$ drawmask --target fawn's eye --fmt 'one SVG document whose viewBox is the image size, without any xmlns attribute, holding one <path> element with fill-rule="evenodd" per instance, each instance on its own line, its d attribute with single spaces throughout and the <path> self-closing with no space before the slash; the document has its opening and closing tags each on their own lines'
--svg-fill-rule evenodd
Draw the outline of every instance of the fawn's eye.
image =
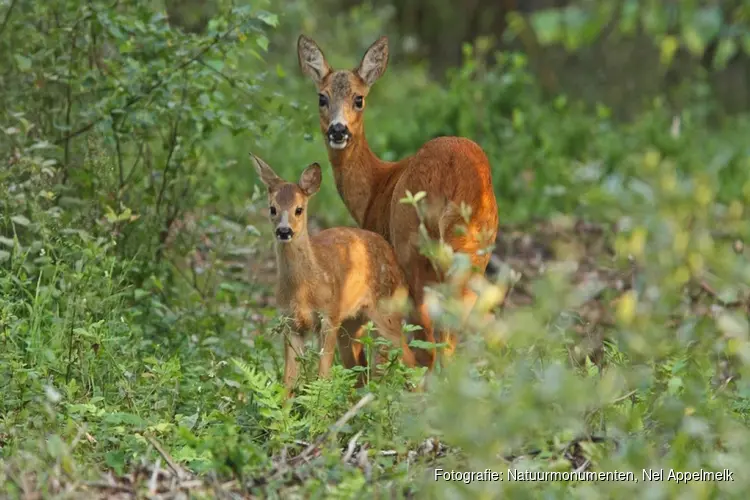
<svg viewBox="0 0 750 500">
<path fill-rule="evenodd" d="M 354 101 L 355 108 L 360 109 L 360 110 L 363 108 L 364 104 L 363 96 L 355 96 Z"/>
<path fill-rule="evenodd" d="M 327 96 L 323 94 L 319 94 L 319 106 L 322 107 L 326 107 L 328 104 L 328 98 Z"/>
<path fill-rule="evenodd" d="M 277 212 L 276 208 L 273 206 L 271 206 L 270 209 L 270 214 L 273 216 L 275 216 Z"/>
<path fill-rule="evenodd" d="M 295 211 L 295 215 L 298 216 L 300 216 L 303 212 L 303 208 L 301 207 L 297 207 Z"/>
</svg>

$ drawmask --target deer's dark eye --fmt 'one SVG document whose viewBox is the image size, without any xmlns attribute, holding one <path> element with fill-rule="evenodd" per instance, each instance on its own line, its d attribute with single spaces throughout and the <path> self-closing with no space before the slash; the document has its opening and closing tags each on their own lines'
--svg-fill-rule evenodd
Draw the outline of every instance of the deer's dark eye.
<svg viewBox="0 0 750 500">
<path fill-rule="evenodd" d="M 362 109 L 364 105 L 364 101 L 363 96 L 357 96 L 354 98 L 354 102 L 355 108 L 362 110 L 360 109 Z"/>
<path fill-rule="evenodd" d="M 295 215 L 298 216 L 300 216 L 303 212 L 303 208 L 301 207 L 297 207 L 295 211 Z"/>
<path fill-rule="evenodd" d="M 273 216 L 275 216 L 277 212 L 276 208 L 273 206 L 271 206 L 270 209 L 270 214 Z"/>
<path fill-rule="evenodd" d="M 327 96 L 323 94 L 319 94 L 319 105 L 320 107 L 324 107 L 328 105 L 328 98 Z"/>
</svg>

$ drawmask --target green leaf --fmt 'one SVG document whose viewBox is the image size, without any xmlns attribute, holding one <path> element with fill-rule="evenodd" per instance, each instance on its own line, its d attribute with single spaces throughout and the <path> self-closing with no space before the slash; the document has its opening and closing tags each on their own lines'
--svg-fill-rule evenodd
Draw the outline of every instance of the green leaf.
<svg viewBox="0 0 750 500">
<path fill-rule="evenodd" d="M 723 38 L 719 43 L 714 58 L 713 64 L 716 69 L 724 69 L 729 61 L 738 51 L 738 45 L 734 39 L 730 38 Z"/>
<path fill-rule="evenodd" d="M 648 33 L 652 35 L 660 35 L 667 31 L 667 20 L 664 7 L 661 3 L 654 3 L 642 8 L 641 9 L 641 20 L 646 31 Z"/>
<path fill-rule="evenodd" d="M 674 56 L 676 52 L 679 47 L 679 42 L 677 38 L 673 36 L 665 36 L 660 45 L 660 62 L 665 66 L 669 66 L 673 60 Z"/>
<path fill-rule="evenodd" d="M 448 345 L 445 343 L 434 343 L 425 341 L 417 340 L 413 340 L 409 343 L 409 347 L 424 349 L 431 349 L 445 347 Z"/>
<path fill-rule="evenodd" d="M 702 55 L 705 49 L 705 42 L 698 31 L 693 26 L 688 26 L 683 31 L 682 36 L 687 48 L 693 55 L 697 57 Z"/>
<path fill-rule="evenodd" d="M 105 463 L 110 467 L 115 470 L 116 474 L 122 474 L 124 470 L 126 460 L 125 455 L 123 451 L 108 451 L 105 456 Z"/>
<path fill-rule="evenodd" d="M 742 38 L 742 46 L 744 50 L 744 52 L 748 55 L 750 55 L 750 33 L 746 33 Z"/>
<path fill-rule="evenodd" d="M 138 427 L 144 426 L 145 422 L 142 418 L 136 415 L 130 413 L 120 412 L 116 412 L 107 415 L 104 419 L 104 422 L 115 425 L 122 424 L 130 425 Z"/>
<path fill-rule="evenodd" d="M 29 219 L 22 215 L 16 215 L 11 217 L 11 221 L 21 226 L 28 226 L 30 223 Z"/>
<path fill-rule="evenodd" d="M 720 34 L 723 23 L 722 13 L 720 7 L 715 6 L 698 9 L 689 21 L 689 24 L 683 26 L 683 38 L 689 51 L 696 56 L 702 55 L 708 42 Z"/>
<path fill-rule="evenodd" d="M 257 45 L 264 51 L 268 50 L 269 41 L 267 37 L 263 35 L 259 35 L 256 41 Z"/>
<path fill-rule="evenodd" d="M 683 381 L 681 377 L 671 377 L 668 382 L 668 390 L 670 394 L 677 394 L 683 386 Z"/>
<path fill-rule="evenodd" d="M 551 44 L 559 41 L 561 33 L 561 16 L 559 11 L 550 9 L 541 11 L 534 13 L 531 17 L 531 24 L 539 42 L 544 45 Z"/>
<path fill-rule="evenodd" d="M 263 11 L 257 12 L 257 18 L 269 26 L 274 27 L 278 26 L 278 15 L 270 13 Z"/>
<path fill-rule="evenodd" d="M 4 250 L 0 250 L 0 262 L 3 262 L 9 259 L 11 255 L 10 252 Z"/>
<path fill-rule="evenodd" d="M 222 60 L 212 59 L 214 60 L 209 60 L 205 61 L 205 64 L 215 70 L 219 72 L 223 70 L 224 66 L 224 62 Z"/>
<path fill-rule="evenodd" d="M 627 0 L 622 7 L 622 11 L 619 25 L 621 33 L 628 35 L 635 32 L 637 25 L 639 9 L 639 0 Z"/>
<path fill-rule="evenodd" d="M 28 58 L 19 54 L 15 54 L 14 57 L 20 71 L 25 72 L 29 71 L 31 69 L 32 65 L 31 59 Z"/>
<path fill-rule="evenodd" d="M 700 34 L 703 39 L 707 41 L 719 35 L 721 29 L 723 24 L 723 19 L 721 7 L 717 5 L 702 8 L 695 12 L 692 25 Z"/>
</svg>

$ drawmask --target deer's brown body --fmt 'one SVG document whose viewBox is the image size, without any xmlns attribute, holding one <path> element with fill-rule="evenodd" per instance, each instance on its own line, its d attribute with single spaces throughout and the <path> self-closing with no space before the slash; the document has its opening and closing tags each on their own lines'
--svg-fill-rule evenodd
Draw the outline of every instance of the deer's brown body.
<svg viewBox="0 0 750 500">
<path fill-rule="evenodd" d="M 424 328 L 417 336 L 422 340 L 435 341 L 433 329 L 424 304 L 424 286 L 445 280 L 418 248 L 419 219 L 414 207 L 398 202 L 409 193 L 425 192 L 428 206 L 424 222 L 429 236 L 446 242 L 456 252 L 469 254 L 475 272 L 484 273 L 491 255 L 481 251 L 496 240 L 498 221 L 498 208 L 492 184 L 489 162 L 483 150 L 471 140 L 455 137 L 441 137 L 428 141 L 414 155 L 397 162 L 381 161 L 370 149 L 365 136 L 363 115 L 364 101 L 372 84 L 384 73 L 388 59 L 387 39 L 383 36 L 367 50 L 359 66 L 353 70 L 333 70 L 314 41 L 302 35 L 298 41 L 298 54 L 302 71 L 313 79 L 319 91 L 320 125 L 324 136 L 338 191 L 350 213 L 360 227 L 376 232 L 388 240 L 395 249 L 398 262 L 404 271 L 417 312 L 416 321 Z M 432 367 L 435 354 L 422 350 L 414 350 L 420 364 Z M 463 203 L 471 210 L 468 223 L 463 219 L 460 208 Z M 464 285 L 463 294 L 469 302 L 475 300 L 474 294 Z M 455 346 L 455 339 L 449 336 L 449 353 Z M 465 230 L 457 233 L 458 226 L 464 226 Z"/>
<path fill-rule="evenodd" d="M 306 210 L 308 199 L 319 189 L 321 178 L 320 167 L 314 163 L 304 171 L 298 184 L 283 182 L 260 158 L 254 157 L 256 168 L 268 188 L 271 218 L 275 225 L 277 266 L 278 266 L 277 305 L 293 319 L 293 332 L 286 343 L 284 384 L 291 390 L 298 376 L 297 357 L 302 353 L 305 333 L 319 328 L 321 353 L 318 376 L 327 377 L 332 365 L 337 344 L 344 365 L 349 368 L 357 364 L 364 364 L 359 346 L 342 325 L 346 320 L 372 320 L 380 334 L 402 349 L 404 362 L 411 367 L 416 363 L 402 333 L 402 314 L 384 307 L 384 301 L 392 298 L 400 289 L 406 294 L 407 287 L 404 275 L 396 260 L 392 247 L 377 233 L 356 228 L 330 228 L 313 235 L 308 235 Z"/>
</svg>

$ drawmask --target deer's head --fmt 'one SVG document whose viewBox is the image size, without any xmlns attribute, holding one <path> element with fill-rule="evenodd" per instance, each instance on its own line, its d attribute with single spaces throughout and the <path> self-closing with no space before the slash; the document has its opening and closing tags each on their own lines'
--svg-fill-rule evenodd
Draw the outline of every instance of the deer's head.
<svg viewBox="0 0 750 500">
<path fill-rule="evenodd" d="M 254 166 L 261 180 L 265 185 L 268 191 L 269 217 L 274 227 L 274 234 L 277 240 L 282 243 L 289 243 L 297 236 L 307 234 L 307 215 L 306 211 L 309 199 L 319 190 L 322 178 L 321 169 L 319 163 L 312 163 L 303 171 L 298 183 L 286 182 L 281 178 L 262 160 L 256 156 L 251 154 Z"/>
<path fill-rule="evenodd" d="M 322 51 L 314 41 L 304 35 L 300 35 L 298 42 L 298 55 L 300 67 L 303 73 L 312 79 L 318 89 L 318 98 L 320 125 L 329 147 L 336 150 L 344 150 L 352 139 L 363 135 L 363 114 L 366 98 L 371 86 L 386 70 L 389 54 L 387 37 L 381 37 L 368 48 L 358 66 L 352 70 L 335 70 L 328 64 Z"/>
</svg>

